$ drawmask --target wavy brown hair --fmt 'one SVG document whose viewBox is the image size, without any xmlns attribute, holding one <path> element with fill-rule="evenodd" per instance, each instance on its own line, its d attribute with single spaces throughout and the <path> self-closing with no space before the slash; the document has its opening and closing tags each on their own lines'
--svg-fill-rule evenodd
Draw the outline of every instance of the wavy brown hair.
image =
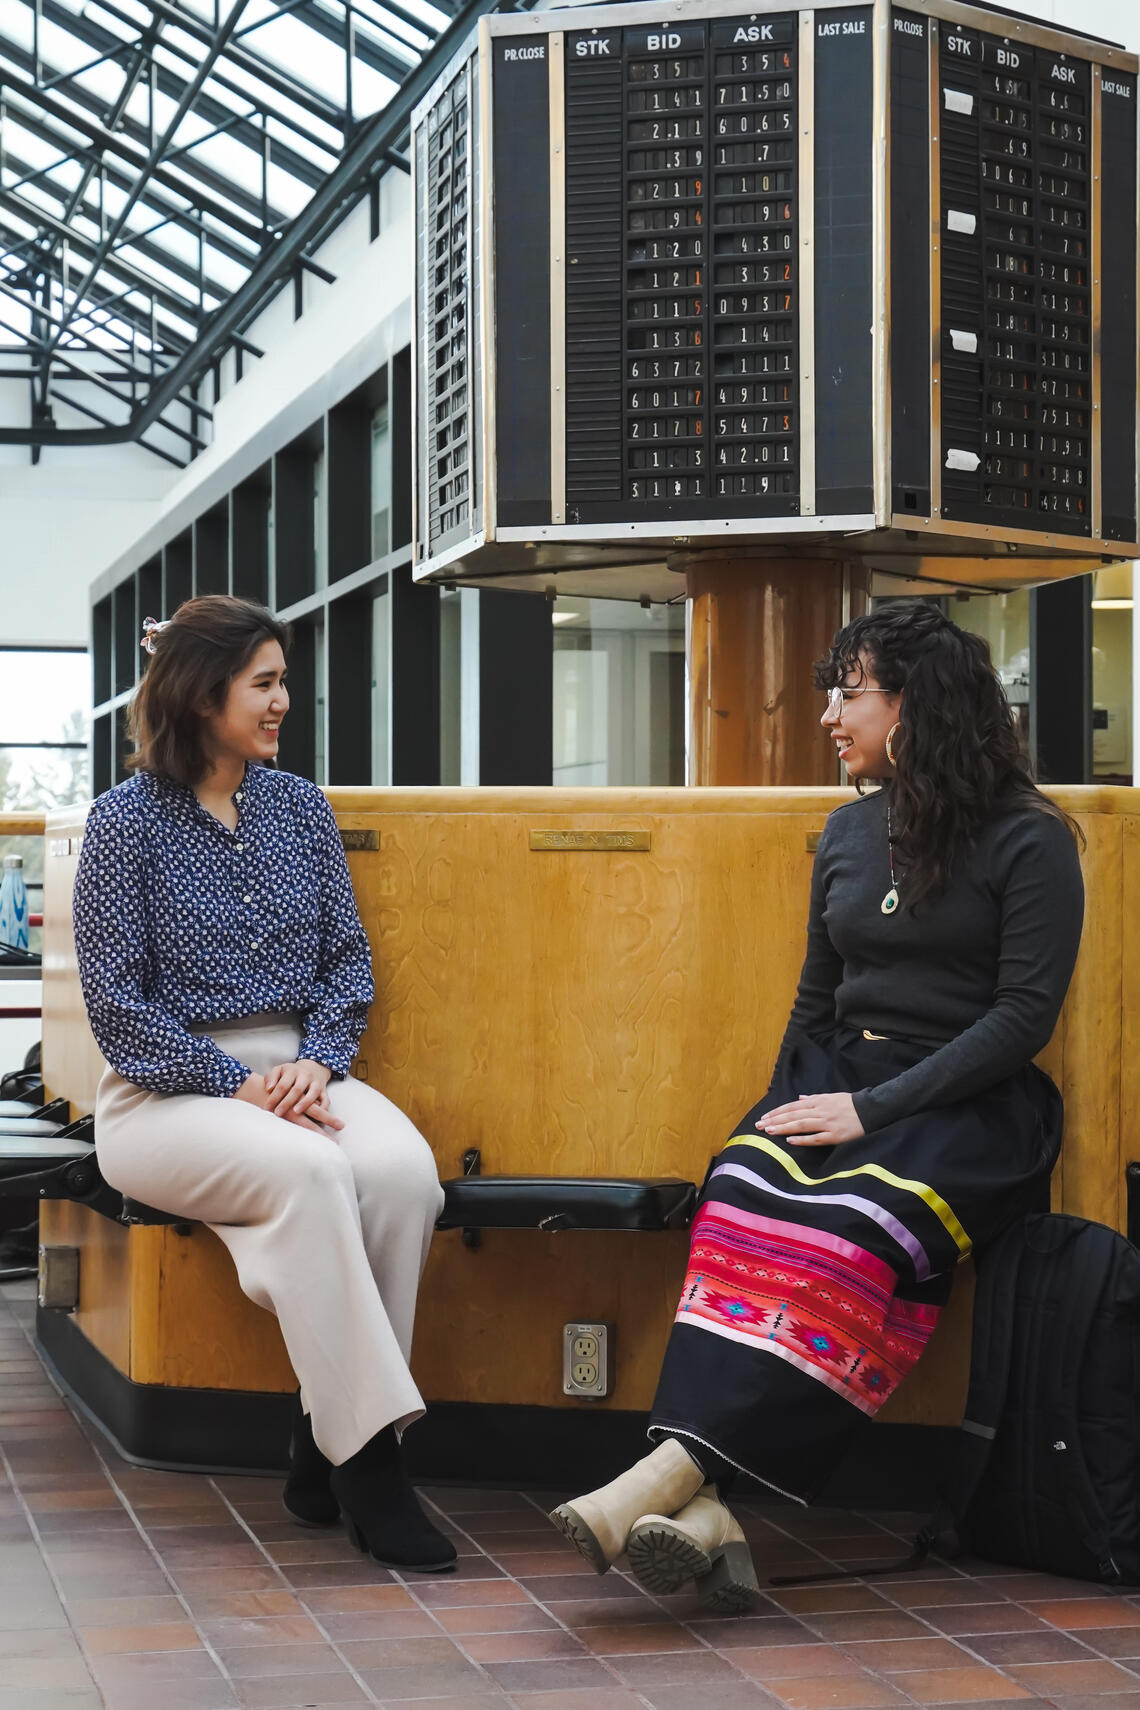
<svg viewBox="0 0 1140 1710">
<path fill-rule="evenodd" d="M 209 771 L 209 758 L 204 740 L 202 709 L 221 710 L 231 683 L 265 641 L 276 641 L 287 654 L 291 631 L 263 606 L 252 601 L 223 595 L 208 595 L 185 601 L 155 638 L 154 651 L 128 712 L 127 731 L 138 750 L 126 760 L 131 768 L 167 777 L 193 788 Z"/>
<path fill-rule="evenodd" d="M 838 632 L 827 657 L 815 663 L 816 686 L 827 690 L 854 675 L 854 684 L 871 674 L 888 693 L 902 695 L 898 730 L 891 744 L 896 764 L 891 783 L 894 842 L 906 864 L 908 901 L 912 906 L 939 893 L 956 874 L 986 821 L 996 812 L 1027 806 L 1064 821 L 1078 842 L 1085 841 L 1074 821 L 1039 791 L 1020 745 L 1011 710 L 985 640 L 958 627 L 931 605 L 899 600 L 859 617 Z"/>
</svg>

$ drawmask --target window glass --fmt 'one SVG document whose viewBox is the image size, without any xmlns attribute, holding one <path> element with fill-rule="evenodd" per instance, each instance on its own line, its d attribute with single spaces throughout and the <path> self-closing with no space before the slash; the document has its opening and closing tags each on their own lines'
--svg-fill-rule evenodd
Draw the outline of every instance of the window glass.
<svg viewBox="0 0 1140 1710">
<path fill-rule="evenodd" d="M 1024 749 L 1028 752 L 1031 673 L 1030 644 L 1030 597 L 1028 589 L 1005 594 L 956 595 L 943 603 L 947 614 L 960 628 L 980 636 L 989 643 L 993 662 L 1015 715 Z"/>
<path fill-rule="evenodd" d="M 386 555 L 391 549 L 392 456 L 389 408 L 386 403 L 377 408 L 372 417 L 371 462 L 372 548 L 373 559 Z"/>
<path fill-rule="evenodd" d="M 1133 632 L 1132 565 L 1126 564 L 1095 572 L 1092 597 L 1093 774 L 1097 781 L 1125 785 L 1133 784 L 1132 731 L 1132 676 Z"/>
<path fill-rule="evenodd" d="M 325 626 L 322 618 L 314 623 L 314 709 L 315 725 L 313 781 L 321 785 L 327 783 L 327 673 L 325 639 Z"/>
<path fill-rule="evenodd" d="M 373 599 L 372 664 L 372 785 L 386 785 L 390 783 L 389 736 L 390 652 L 390 595 L 386 592 Z"/>
<path fill-rule="evenodd" d="M 315 587 L 324 588 L 328 581 L 327 536 L 327 474 L 325 453 L 323 449 L 315 454 L 312 471 L 313 530 L 315 575 Z"/>
<path fill-rule="evenodd" d="M 664 785 L 685 783 L 685 616 L 683 603 L 645 607 L 630 601 L 559 598 L 553 603 L 553 702 L 554 724 L 553 781 L 557 784 L 600 785 Z"/>
<path fill-rule="evenodd" d="M 462 660 L 461 637 L 461 590 L 457 588 L 441 589 L 439 607 L 440 750 L 440 784 L 458 786 L 461 782 L 461 678 Z"/>
<path fill-rule="evenodd" d="M 86 801 L 91 793 L 88 748 L 91 693 L 89 657 L 85 651 L 33 651 L 0 649 L 0 812 L 36 812 Z M 39 913 L 42 904 L 43 838 L 0 837 L 0 857 L 10 853 L 22 856 L 32 912 Z M 39 929 L 32 931 L 31 949 L 39 949 Z"/>
</svg>

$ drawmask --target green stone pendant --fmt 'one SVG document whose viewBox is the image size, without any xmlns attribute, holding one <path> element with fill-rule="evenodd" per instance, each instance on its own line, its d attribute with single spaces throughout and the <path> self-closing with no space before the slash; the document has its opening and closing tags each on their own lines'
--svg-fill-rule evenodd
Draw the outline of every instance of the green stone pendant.
<svg viewBox="0 0 1140 1710">
<path fill-rule="evenodd" d="M 881 905 L 881 912 L 885 915 L 892 915 L 899 908 L 899 895 L 896 887 L 892 886 L 884 898 Z"/>
</svg>

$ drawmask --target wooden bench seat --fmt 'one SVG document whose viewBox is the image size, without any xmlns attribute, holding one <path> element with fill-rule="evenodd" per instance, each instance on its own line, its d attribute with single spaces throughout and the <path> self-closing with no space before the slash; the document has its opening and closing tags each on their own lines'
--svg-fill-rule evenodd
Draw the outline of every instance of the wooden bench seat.
<svg viewBox="0 0 1140 1710">
<path fill-rule="evenodd" d="M 814 846 L 829 810 L 850 795 L 840 790 L 330 790 L 373 954 L 378 989 L 356 1071 L 406 1110 L 432 1145 L 441 1178 L 466 1198 L 433 1243 L 412 1361 L 430 1416 L 408 1439 L 419 1468 L 436 1476 L 575 1480 L 575 1467 L 595 1479 L 640 1442 L 688 1251 L 683 1217 L 653 1235 L 616 1228 L 497 1227 L 472 1215 L 492 1179 L 699 1183 L 711 1157 L 766 1085 L 796 986 Z M 43 1208 L 43 1239 L 81 1248 L 79 1309 L 70 1316 L 40 1312 L 40 1336 L 61 1371 L 138 1459 L 181 1460 L 189 1438 L 172 1424 L 179 1400 L 193 1396 L 197 1454 L 203 1464 L 275 1465 L 284 1449 L 284 1398 L 294 1382 L 274 1320 L 241 1296 L 227 1252 L 204 1227 L 122 1226 L 63 1201 Z M 1125 1228 L 1125 1184 L 1140 1091 L 1140 790 L 1090 788 L 1056 792 L 1087 830 L 1088 917 L 1078 970 L 1056 1034 L 1041 1059 L 1066 1097 L 1066 1145 L 1053 1185 L 1054 1205 Z M 70 892 L 82 816 L 59 809 L 47 825 L 44 1001 L 45 1083 L 77 1112 L 90 1111 L 102 1063 L 85 1024 L 70 935 Z M 970 1272 L 966 1266 L 928 1354 L 867 1435 L 874 1448 L 848 1485 L 865 1499 L 877 1464 L 892 1468 L 891 1499 L 900 1501 L 899 1468 L 928 1468 L 933 1448 L 960 1418 L 968 1359 Z M 574 1321 L 615 1326 L 611 1393 L 589 1402 L 561 1394 L 561 1329 Z M 464 1155 L 478 1150 L 483 1174 L 464 1179 Z M 483 1228 L 479 1244 L 464 1245 L 463 1228 Z"/>
</svg>

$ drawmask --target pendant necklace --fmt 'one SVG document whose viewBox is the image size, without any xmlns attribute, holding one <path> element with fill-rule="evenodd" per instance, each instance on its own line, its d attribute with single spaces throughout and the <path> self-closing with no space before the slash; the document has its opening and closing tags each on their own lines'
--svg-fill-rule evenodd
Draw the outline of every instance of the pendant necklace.
<svg viewBox="0 0 1140 1710">
<path fill-rule="evenodd" d="M 900 902 L 894 866 L 893 853 L 893 841 L 889 800 L 887 806 L 888 855 L 891 883 L 890 888 L 884 897 L 881 904 L 881 912 L 888 917 L 898 910 Z"/>
</svg>

